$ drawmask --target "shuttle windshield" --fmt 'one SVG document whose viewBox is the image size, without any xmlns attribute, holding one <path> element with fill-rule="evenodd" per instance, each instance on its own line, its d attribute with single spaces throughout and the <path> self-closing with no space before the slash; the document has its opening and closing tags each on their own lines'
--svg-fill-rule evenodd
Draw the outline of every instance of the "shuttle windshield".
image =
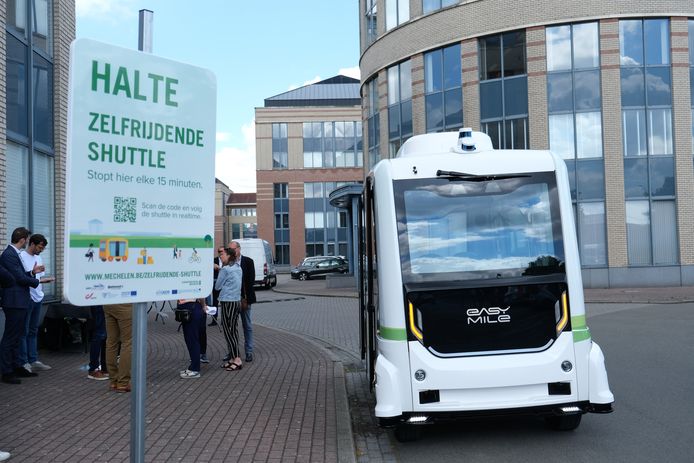
<svg viewBox="0 0 694 463">
<path fill-rule="evenodd" d="M 556 181 L 554 172 L 510 176 L 462 178 L 458 177 L 398 180 L 394 181 L 394 190 L 403 278 L 405 283 L 507 278 L 564 273 L 564 253 Z"/>
</svg>

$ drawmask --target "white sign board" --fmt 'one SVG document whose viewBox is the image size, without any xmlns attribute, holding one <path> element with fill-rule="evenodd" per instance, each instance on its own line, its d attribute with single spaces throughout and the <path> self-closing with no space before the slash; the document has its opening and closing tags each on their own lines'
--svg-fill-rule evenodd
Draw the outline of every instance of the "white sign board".
<svg viewBox="0 0 694 463">
<path fill-rule="evenodd" d="M 78 38 L 71 48 L 66 199 L 64 296 L 74 305 L 129 303 L 207 296 L 211 292 L 213 259 L 216 109 L 216 78 L 210 71 L 136 51 Z"/>
</svg>

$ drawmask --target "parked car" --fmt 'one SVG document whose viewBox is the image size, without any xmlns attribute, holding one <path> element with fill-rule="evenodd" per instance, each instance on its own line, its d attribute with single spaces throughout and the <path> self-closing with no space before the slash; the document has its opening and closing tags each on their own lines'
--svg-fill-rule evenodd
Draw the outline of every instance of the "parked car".
<svg viewBox="0 0 694 463">
<path fill-rule="evenodd" d="M 291 270 L 291 279 L 306 280 L 318 276 L 323 276 L 332 273 L 347 273 L 349 270 L 349 264 L 345 258 L 333 256 L 320 256 L 316 257 L 310 257 L 305 259 L 298 265 Z"/>
</svg>

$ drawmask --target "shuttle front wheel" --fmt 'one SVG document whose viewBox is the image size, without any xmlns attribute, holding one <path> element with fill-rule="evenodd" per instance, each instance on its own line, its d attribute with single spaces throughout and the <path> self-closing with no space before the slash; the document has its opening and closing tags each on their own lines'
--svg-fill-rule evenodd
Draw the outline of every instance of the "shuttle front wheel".
<svg viewBox="0 0 694 463">
<path fill-rule="evenodd" d="M 559 431 L 571 431 L 576 429 L 580 425 L 582 414 L 576 414 L 572 415 L 552 416 L 545 417 L 546 425 L 551 429 Z"/>
<path fill-rule="evenodd" d="M 400 442 L 412 442 L 420 439 L 422 432 L 421 426 L 415 425 L 401 424 L 396 427 L 394 431 L 396 439 Z"/>
</svg>

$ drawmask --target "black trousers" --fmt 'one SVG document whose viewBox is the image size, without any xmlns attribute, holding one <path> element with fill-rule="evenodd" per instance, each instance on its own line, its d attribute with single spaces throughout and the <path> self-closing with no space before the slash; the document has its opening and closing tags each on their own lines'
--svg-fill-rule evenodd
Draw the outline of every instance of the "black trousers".
<svg viewBox="0 0 694 463">
<path fill-rule="evenodd" d="M 2 339 L 0 343 L 0 368 L 2 375 L 10 375 L 14 373 L 15 368 L 21 366 L 19 363 L 19 341 L 26 324 L 26 320 L 29 310 L 22 308 L 14 308 L 4 307 L 3 309 L 5 316 L 5 327 Z"/>
</svg>

